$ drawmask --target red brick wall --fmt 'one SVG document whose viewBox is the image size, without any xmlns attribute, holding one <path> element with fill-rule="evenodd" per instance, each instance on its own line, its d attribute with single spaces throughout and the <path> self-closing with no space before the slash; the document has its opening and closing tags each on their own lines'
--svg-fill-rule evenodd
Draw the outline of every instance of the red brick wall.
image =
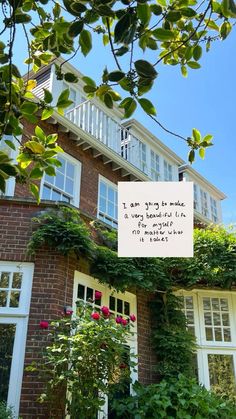
<svg viewBox="0 0 236 419">
<path fill-rule="evenodd" d="M 86 272 L 86 265 L 82 260 L 78 262 L 72 258 L 68 260 L 56 252 L 48 249 L 42 249 L 38 251 L 35 260 L 26 256 L 26 247 L 31 234 L 32 229 L 31 218 L 37 215 L 41 210 L 46 208 L 43 204 L 39 206 L 32 203 L 11 201 L 2 199 L 0 202 L 0 260 L 9 261 L 34 261 L 35 265 L 33 283 L 25 358 L 25 365 L 29 364 L 40 356 L 43 345 L 43 333 L 39 326 L 40 320 L 51 320 L 61 315 L 64 305 L 72 305 L 72 296 L 74 273 L 75 269 Z M 146 384 L 150 383 L 155 377 L 152 367 L 154 360 L 151 350 L 150 325 L 150 314 L 148 306 L 149 296 L 139 291 L 137 295 L 138 307 L 138 343 L 139 365 L 139 377 L 140 381 Z M 43 389 L 43 384 L 34 373 L 25 372 L 23 378 L 20 415 L 25 419 L 39 418 L 44 419 L 48 418 L 48 414 L 45 411 L 46 407 L 39 404 L 36 400 Z M 59 414 L 55 417 L 59 419 Z"/>
<path fill-rule="evenodd" d="M 97 212 L 98 186 L 98 180 L 99 174 L 103 176 L 112 182 L 116 183 L 119 181 L 129 180 L 129 178 L 121 176 L 120 170 L 112 171 L 111 163 L 104 165 L 102 157 L 94 158 L 91 150 L 83 151 L 81 147 L 77 146 L 75 141 L 70 139 L 67 133 L 63 133 L 59 132 L 58 135 L 58 144 L 62 147 L 64 151 L 80 161 L 82 165 L 80 196 L 80 206 L 81 210 L 86 212 L 91 215 L 96 216 Z M 15 197 L 32 197 L 27 187 L 17 184 L 15 190 Z M 58 132 L 58 129 L 57 125 L 51 125 L 41 122 L 40 125 L 45 132 L 49 134 Z M 26 121 L 24 131 L 26 136 L 31 136 L 34 132 L 34 127 Z M 22 140 L 26 139 L 25 135 Z"/>
</svg>

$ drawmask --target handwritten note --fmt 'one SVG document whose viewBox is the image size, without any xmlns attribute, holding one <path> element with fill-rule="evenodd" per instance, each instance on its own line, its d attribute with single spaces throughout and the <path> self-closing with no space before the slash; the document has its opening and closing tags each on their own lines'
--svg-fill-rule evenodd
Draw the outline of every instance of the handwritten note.
<svg viewBox="0 0 236 419">
<path fill-rule="evenodd" d="M 118 257 L 193 257 L 193 182 L 118 182 Z"/>
</svg>

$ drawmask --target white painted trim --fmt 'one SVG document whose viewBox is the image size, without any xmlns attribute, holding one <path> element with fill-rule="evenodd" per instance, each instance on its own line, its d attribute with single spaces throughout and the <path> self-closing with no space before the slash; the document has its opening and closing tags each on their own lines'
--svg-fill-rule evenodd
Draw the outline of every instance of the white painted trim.
<svg viewBox="0 0 236 419">
<path fill-rule="evenodd" d="M 64 152 L 65 153 L 58 153 L 57 156 L 60 157 L 60 156 L 66 160 L 72 163 L 75 167 L 74 189 L 74 196 L 71 202 L 75 207 L 79 208 L 80 200 L 81 179 L 82 165 L 82 163 L 77 159 L 69 154 Z M 45 172 L 44 174 L 41 181 L 40 188 L 40 199 L 42 199 L 43 187 L 45 179 Z M 66 191 L 61 190 L 55 186 L 55 189 L 58 189 L 58 191 L 67 195 Z M 53 189 L 53 184 L 52 187 Z M 61 202 L 63 201 L 58 201 Z"/>
</svg>

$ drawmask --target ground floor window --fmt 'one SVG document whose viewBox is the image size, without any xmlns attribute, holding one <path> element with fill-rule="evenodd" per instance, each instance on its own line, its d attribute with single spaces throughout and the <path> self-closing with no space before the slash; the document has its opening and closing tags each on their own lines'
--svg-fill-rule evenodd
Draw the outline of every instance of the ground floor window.
<svg viewBox="0 0 236 419">
<path fill-rule="evenodd" d="M 13 408 L 15 416 L 18 417 L 23 370 L 28 319 L 33 273 L 33 264 L 27 263 L 0 262 L 0 401 L 3 401 Z"/>
<path fill-rule="evenodd" d="M 224 396 L 228 396 L 236 400 L 236 292 L 197 290 L 188 291 L 182 290 L 177 293 L 182 298 L 183 304 L 183 311 L 186 317 L 189 330 L 195 334 L 198 347 L 197 351 L 198 371 L 199 382 L 205 385 L 206 388 L 214 390 L 215 392 Z"/>
<path fill-rule="evenodd" d="M 80 272 L 75 272 L 73 303 L 74 312 L 76 312 L 76 301 L 79 300 L 93 305 L 94 308 L 99 308 L 106 305 L 115 317 L 118 316 L 126 318 L 131 314 L 137 316 L 136 299 L 136 295 L 128 292 L 123 293 L 119 293 L 100 283 L 95 279 Z M 131 352 L 135 354 L 137 353 L 137 334 L 136 329 L 133 337 L 129 340 L 124 348 L 127 358 L 127 364 Z M 106 418 L 113 419 L 113 415 L 111 407 L 111 400 L 106 398 L 103 412 L 98 414 L 98 418 L 101 419 Z M 132 390 L 129 379 L 127 382 L 127 386 L 125 386 L 125 395 L 129 395 Z M 136 370 L 131 370 L 131 375 L 132 383 L 138 379 Z M 124 397 L 124 393 L 114 392 L 116 398 Z M 100 292 L 101 298 L 94 298 L 99 295 Z M 117 375 L 117 380 L 119 380 L 119 375 Z"/>
</svg>

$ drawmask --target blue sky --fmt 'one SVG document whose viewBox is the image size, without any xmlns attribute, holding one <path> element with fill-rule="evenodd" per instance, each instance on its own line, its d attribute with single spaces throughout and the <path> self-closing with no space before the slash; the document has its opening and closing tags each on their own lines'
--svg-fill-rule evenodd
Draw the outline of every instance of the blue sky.
<svg viewBox="0 0 236 419">
<path fill-rule="evenodd" d="M 210 133 L 214 136 L 214 146 L 207 150 L 205 160 L 201 160 L 198 156 L 192 167 L 198 171 L 227 195 L 227 199 L 222 203 L 223 215 L 223 220 L 225 224 L 236 223 L 236 162 L 235 158 L 236 150 L 235 136 L 236 105 L 236 90 L 235 86 L 236 64 L 235 53 L 236 32 L 234 31 L 224 42 L 218 41 L 213 43 L 210 52 L 204 53 L 200 61 L 202 68 L 198 70 L 189 70 L 188 78 L 182 78 L 179 67 L 165 66 L 161 64 L 157 69 L 159 75 L 154 88 L 148 96 L 156 106 L 159 120 L 168 128 L 184 136 L 190 136 L 193 127 L 198 128 L 203 135 Z M 83 73 L 97 80 L 106 64 L 111 72 L 115 67 L 109 51 L 109 47 L 104 48 L 101 42 L 97 41 L 94 50 L 85 58 L 80 55 L 75 58 L 71 63 Z M 142 123 L 162 141 L 184 159 L 187 160 L 188 149 L 184 141 L 175 138 L 164 132 L 141 110 L 137 110 L 133 116 Z M 15 60 L 20 64 L 24 55 L 21 36 L 18 35 L 15 51 Z M 18 66 L 23 70 L 22 65 Z"/>
</svg>

